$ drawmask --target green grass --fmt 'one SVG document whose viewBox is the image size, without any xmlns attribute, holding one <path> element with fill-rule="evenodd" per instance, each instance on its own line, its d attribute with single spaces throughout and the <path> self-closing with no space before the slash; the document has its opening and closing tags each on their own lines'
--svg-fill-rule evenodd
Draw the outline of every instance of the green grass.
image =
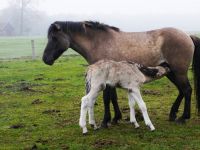
<svg viewBox="0 0 200 150">
<path fill-rule="evenodd" d="M 31 57 L 32 55 L 31 40 L 34 40 L 35 44 L 35 50 L 36 56 L 42 56 L 42 54 L 44 50 L 45 46 L 47 42 L 47 38 L 45 37 L 0 37 L 0 59 L 16 58 L 25 57 Z M 75 52 L 70 49 L 65 54 L 69 55 L 72 54 L 76 54 Z"/>
<path fill-rule="evenodd" d="M 33 148 L 44 149 L 68 149 L 87 150 L 94 149 L 127 150 L 134 149 L 138 150 L 142 149 L 149 150 L 159 150 L 163 149 L 170 150 L 172 149 L 177 150 L 187 150 L 200 149 L 200 120 L 196 117 L 194 99 L 192 101 L 192 117 L 185 125 L 179 125 L 167 121 L 170 108 L 177 95 L 177 91 L 173 85 L 165 78 L 153 82 L 142 87 L 143 97 L 147 105 L 150 117 L 156 128 L 156 132 L 150 132 L 145 126 L 143 121 L 139 121 L 140 128 L 136 129 L 125 120 L 129 115 L 127 95 L 125 91 L 118 89 L 119 106 L 122 111 L 123 119 L 118 125 L 113 125 L 106 129 L 94 131 L 88 126 L 89 132 L 89 136 L 82 136 L 82 131 L 78 125 L 80 110 L 80 101 L 82 96 L 84 96 L 84 75 L 86 62 L 79 56 L 74 57 L 70 56 L 61 57 L 53 66 L 48 66 L 39 60 L 34 61 L 23 59 L 8 61 L 0 61 L 0 145 L 0 149 L 29 149 Z M 97 104 L 95 107 L 95 117 L 98 124 L 102 121 L 104 110 L 103 111 L 102 93 L 98 98 Z M 179 116 L 181 115 L 183 107 L 181 105 Z M 112 114 L 113 117 L 113 109 Z"/>
</svg>

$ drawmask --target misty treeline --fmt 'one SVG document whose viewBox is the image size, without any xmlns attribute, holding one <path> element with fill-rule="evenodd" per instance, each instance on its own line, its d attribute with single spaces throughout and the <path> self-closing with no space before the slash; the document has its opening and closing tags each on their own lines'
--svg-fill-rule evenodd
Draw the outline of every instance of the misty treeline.
<svg viewBox="0 0 200 150">
<path fill-rule="evenodd" d="M 36 9 L 35 8 L 38 4 L 33 5 L 33 1 L 31 0 L 17 0 L 15 1 L 9 1 L 9 6 L 6 8 L 0 11 L 0 36 L 18 36 L 37 35 L 45 35 L 47 31 L 49 24 L 53 19 L 52 19 L 43 12 L 39 11 Z"/>
</svg>

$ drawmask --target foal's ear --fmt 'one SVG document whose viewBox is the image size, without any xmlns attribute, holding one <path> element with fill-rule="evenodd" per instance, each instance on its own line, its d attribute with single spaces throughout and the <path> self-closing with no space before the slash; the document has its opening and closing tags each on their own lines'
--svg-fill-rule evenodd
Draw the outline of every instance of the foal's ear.
<svg viewBox="0 0 200 150">
<path fill-rule="evenodd" d="M 52 28 L 53 26 L 54 31 L 60 31 L 61 30 L 61 26 L 59 24 L 55 23 L 51 24 Z"/>
</svg>

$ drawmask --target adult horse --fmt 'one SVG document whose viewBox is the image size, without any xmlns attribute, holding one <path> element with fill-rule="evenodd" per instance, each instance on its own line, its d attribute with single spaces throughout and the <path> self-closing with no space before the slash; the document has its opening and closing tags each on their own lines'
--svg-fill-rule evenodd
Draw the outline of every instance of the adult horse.
<svg viewBox="0 0 200 150">
<path fill-rule="evenodd" d="M 43 60 L 47 65 L 52 65 L 57 58 L 70 47 L 84 57 L 89 64 L 92 64 L 101 59 L 111 59 L 116 61 L 120 61 L 124 60 L 137 62 L 146 66 L 156 66 L 164 62 L 168 63 L 171 71 L 167 76 L 170 81 L 176 86 L 179 91 L 179 94 L 170 111 L 169 120 L 174 121 L 176 120 L 178 109 L 183 98 L 185 97 L 184 110 L 182 115 L 177 121 L 183 122 L 190 118 L 191 96 L 192 90 L 187 75 L 188 69 L 193 57 L 193 66 L 195 78 L 197 105 L 198 111 L 200 112 L 200 88 L 200 82 L 199 78 L 200 72 L 200 61 L 198 60 L 200 57 L 200 39 L 196 37 L 191 37 L 185 33 L 175 28 L 166 28 L 144 32 L 124 32 L 115 27 L 91 21 L 79 22 L 71 22 L 67 21 L 65 22 L 57 21 L 50 25 L 48 32 L 48 42 L 44 51 Z M 121 119 L 121 114 L 117 102 L 116 90 L 108 87 L 104 92 L 104 99 L 105 111 L 103 123 L 105 126 L 109 120 L 110 122 L 110 111 L 109 104 L 111 99 L 114 105 L 115 114 L 114 121 Z"/>
</svg>

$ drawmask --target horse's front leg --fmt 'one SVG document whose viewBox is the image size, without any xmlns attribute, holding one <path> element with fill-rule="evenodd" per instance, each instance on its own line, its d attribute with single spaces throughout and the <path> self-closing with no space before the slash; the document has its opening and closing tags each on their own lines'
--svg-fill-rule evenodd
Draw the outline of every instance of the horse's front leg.
<svg viewBox="0 0 200 150">
<path fill-rule="evenodd" d="M 114 119 L 113 117 L 112 123 L 116 124 L 116 122 L 117 124 L 119 120 L 122 119 L 122 115 L 119 108 L 117 100 L 118 98 L 117 97 L 116 88 L 111 88 L 110 98 L 111 98 L 114 110 L 115 114 Z"/>
<path fill-rule="evenodd" d="M 103 95 L 104 109 L 104 117 L 102 122 L 101 127 L 106 128 L 108 127 L 108 122 L 112 121 L 111 120 L 110 105 L 110 92 L 111 88 L 108 86 L 105 87 L 107 88 L 103 91 Z"/>
</svg>

